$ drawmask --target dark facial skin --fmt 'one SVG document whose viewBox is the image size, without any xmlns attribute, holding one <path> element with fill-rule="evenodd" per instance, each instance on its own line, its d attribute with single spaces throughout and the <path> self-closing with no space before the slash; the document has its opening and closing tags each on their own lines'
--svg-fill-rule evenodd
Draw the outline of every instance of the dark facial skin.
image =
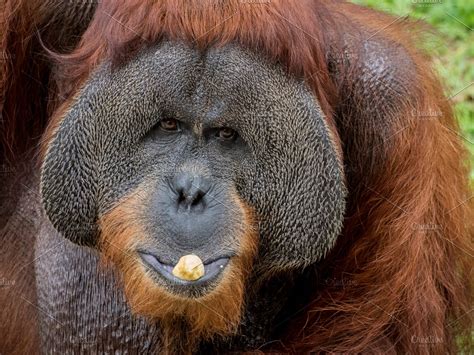
<svg viewBox="0 0 474 355">
<path fill-rule="evenodd" d="M 148 235 L 152 236 L 154 241 L 140 247 L 139 252 L 146 265 L 158 272 L 158 279 L 177 285 L 171 289 L 178 292 L 191 287 L 194 288 L 206 286 L 219 277 L 231 258 L 239 252 L 238 229 L 244 228 L 241 222 L 243 216 L 232 194 L 236 195 L 234 180 L 236 174 L 251 157 L 250 150 L 245 142 L 233 128 L 216 125 L 213 119 L 203 120 L 199 118 L 203 116 L 196 113 L 195 117 L 163 118 L 146 135 L 140 142 L 137 154 L 154 159 L 170 161 L 169 170 L 153 171 L 151 194 L 145 198 L 142 210 L 144 224 L 148 227 Z M 201 257 L 205 268 L 205 276 L 196 281 L 184 281 L 174 276 L 171 271 L 182 255 L 194 254 Z"/>
<path fill-rule="evenodd" d="M 97 241 L 97 220 L 130 194 L 140 190 L 139 222 L 148 236 L 147 242 L 139 244 L 136 251 L 156 273 L 156 280 L 177 292 L 184 287 L 197 287 L 198 283 L 181 283 L 164 271 L 184 254 L 197 254 L 211 268 L 225 266 L 226 260 L 239 253 L 243 216 L 237 201 L 242 201 L 253 209 L 258 218 L 259 256 L 256 262 L 256 272 L 299 269 L 318 261 L 333 245 L 342 225 L 345 192 L 342 169 L 318 104 L 304 83 L 289 77 L 277 66 L 256 55 L 231 46 L 202 53 L 180 44 L 165 42 L 145 52 L 124 67 L 112 72 L 105 64 L 86 85 L 62 122 L 50 145 L 42 170 L 42 191 L 44 207 L 55 228 L 76 243 L 94 246 Z M 218 283 L 219 272 L 212 275 Z"/>
</svg>

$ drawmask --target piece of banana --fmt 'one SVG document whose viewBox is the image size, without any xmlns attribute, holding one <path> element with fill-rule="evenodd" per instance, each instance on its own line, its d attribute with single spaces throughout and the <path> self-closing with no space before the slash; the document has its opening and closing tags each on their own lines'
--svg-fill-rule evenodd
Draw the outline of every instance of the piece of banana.
<svg viewBox="0 0 474 355">
<path fill-rule="evenodd" d="M 200 258 L 195 255 L 191 254 L 187 255 L 181 257 L 176 265 L 172 271 L 173 275 L 181 279 L 189 281 L 194 281 L 204 276 L 205 272 L 204 266 Z"/>
</svg>

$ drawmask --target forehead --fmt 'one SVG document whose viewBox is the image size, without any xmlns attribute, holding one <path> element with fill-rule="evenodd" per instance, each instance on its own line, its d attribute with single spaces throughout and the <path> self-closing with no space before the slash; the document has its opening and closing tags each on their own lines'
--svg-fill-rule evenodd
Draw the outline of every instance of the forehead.
<svg viewBox="0 0 474 355">
<path fill-rule="evenodd" d="M 184 121 L 198 122 L 205 124 L 224 124 L 230 121 L 254 120 L 259 115 L 267 116 L 271 111 L 279 111 L 304 105 L 316 103 L 305 84 L 287 75 L 280 66 L 256 54 L 233 45 L 201 51 L 180 43 L 163 42 L 139 55 L 124 67 L 109 75 L 106 86 L 116 95 L 122 93 L 143 103 L 145 108 L 167 114 Z"/>
</svg>

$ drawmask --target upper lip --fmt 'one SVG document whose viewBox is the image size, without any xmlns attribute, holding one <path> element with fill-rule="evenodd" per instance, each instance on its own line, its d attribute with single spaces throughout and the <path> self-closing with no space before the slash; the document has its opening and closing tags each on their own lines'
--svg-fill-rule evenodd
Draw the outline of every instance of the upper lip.
<svg viewBox="0 0 474 355">
<path fill-rule="evenodd" d="M 194 281 L 189 281 L 181 279 L 173 275 L 172 272 L 174 265 L 162 262 L 159 257 L 149 252 L 143 251 L 138 251 L 139 254 L 146 266 L 168 281 L 170 281 L 174 284 L 185 286 L 201 286 L 215 281 L 228 264 L 231 256 L 225 256 L 215 257 L 204 262 L 204 266 L 205 272 L 204 276 Z"/>
</svg>

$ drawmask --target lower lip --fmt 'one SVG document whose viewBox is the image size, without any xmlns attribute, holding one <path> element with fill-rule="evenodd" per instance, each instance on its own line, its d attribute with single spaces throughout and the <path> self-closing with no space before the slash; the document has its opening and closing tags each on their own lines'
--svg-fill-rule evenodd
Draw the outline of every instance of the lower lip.
<svg viewBox="0 0 474 355">
<path fill-rule="evenodd" d="M 229 260 L 229 257 L 223 257 L 215 260 L 204 265 L 205 272 L 203 277 L 193 281 L 184 280 L 177 277 L 172 274 L 173 266 L 161 263 L 155 256 L 147 253 L 139 252 L 139 254 L 144 262 L 147 268 L 153 270 L 151 271 L 157 272 L 166 279 L 171 282 L 175 284 L 186 286 L 197 286 L 202 285 L 216 279 L 219 275 L 225 268 L 228 264 Z"/>
</svg>

